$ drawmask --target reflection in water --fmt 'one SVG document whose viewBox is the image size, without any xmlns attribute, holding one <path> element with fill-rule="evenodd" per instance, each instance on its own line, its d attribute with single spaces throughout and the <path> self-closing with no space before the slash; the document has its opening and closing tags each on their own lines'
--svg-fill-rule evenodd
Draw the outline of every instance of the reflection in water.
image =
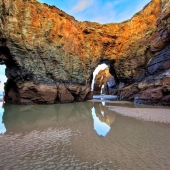
<svg viewBox="0 0 170 170">
<path fill-rule="evenodd" d="M 6 132 L 7 134 L 12 132 L 15 133 L 23 133 L 27 132 L 27 133 L 34 130 L 41 130 L 45 129 L 49 127 L 64 127 L 79 122 L 88 121 L 92 123 L 92 119 L 91 112 L 89 112 L 93 106 L 93 102 L 85 102 L 83 103 L 72 103 L 65 105 L 61 104 L 53 105 L 26 105 L 28 106 L 22 105 L 5 105 L 4 107 L 5 111 L 4 109 L 3 121 L 5 125 L 7 131 Z"/>
<path fill-rule="evenodd" d="M 92 114 L 94 122 L 94 128 L 98 135 L 105 136 L 107 135 L 111 128 L 112 123 L 115 121 L 116 116 L 113 112 L 109 111 L 107 107 L 105 107 L 105 102 L 96 102 L 95 104 L 94 102 L 94 107 L 92 109 Z"/>
<path fill-rule="evenodd" d="M 41 130 L 49 127 L 66 126 L 70 124 L 79 122 L 87 120 L 92 123 L 93 121 L 93 125 L 91 125 L 97 133 L 99 135 L 106 136 L 109 131 L 111 127 L 111 124 L 114 122 L 115 118 L 115 113 L 114 115 L 112 111 L 110 111 L 103 105 L 104 103 L 97 102 L 93 104 L 92 102 L 83 102 L 85 103 L 81 103 L 67 104 L 67 108 L 66 106 L 62 104 L 45 106 L 46 105 L 23 106 L 15 105 L 5 105 L 4 107 L 5 109 L 3 117 L 3 121 L 5 124 L 5 127 L 3 123 L 4 130 L 6 128 L 7 129 L 6 133 L 20 133 L 29 132 L 36 129 Z"/>
<path fill-rule="evenodd" d="M 6 131 L 2 118 L 4 111 L 3 107 L 3 103 L 1 101 L 0 104 L 0 133 L 5 133 Z"/>
<path fill-rule="evenodd" d="M 92 110 L 92 114 L 94 122 L 94 128 L 98 135 L 104 136 L 108 135 L 107 134 L 110 130 L 110 126 L 109 126 L 105 123 L 100 121 L 100 119 L 96 116 L 95 109 L 93 106 Z M 102 115 L 102 112 L 101 113 Z"/>
<path fill-rule="evenodd" d="M 82 103 L 78 103 L 51 105 L 36 105 L 32 106 L 6 105 L 4 107 L 3 121 L 6 128 L 5 135 L 0 134 L 0 169 L 4 170 L 8 169 L 12 169 L 16 170 L 21 169 L 69 169 L 70 167 L 73 169 L 83 169 L 87 170 L 91 169 L 95 170 L 99 169 L 124 170 L 157 170 L 161 169 L 168 170 L 170 169 L 169 157 L 170 157 L 170 132 L 170 125 L 158 123 L 151 123 L 117 115 L 114 111 L 109 111 L 106 106 L 111 105 L 107 103 L 97 102 L 84 102 Z"/>
</svg>

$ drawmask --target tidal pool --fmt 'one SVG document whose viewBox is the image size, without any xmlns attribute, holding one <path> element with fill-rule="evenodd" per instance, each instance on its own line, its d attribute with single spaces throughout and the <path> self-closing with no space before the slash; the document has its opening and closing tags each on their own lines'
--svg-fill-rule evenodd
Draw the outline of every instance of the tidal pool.
<svg viewBox="0 0 170 170">
<path fill-rule="evenodd" d="M 9 105 L 4 105 L 0 110 L 0 169 L 5 170 L 9 169 L 20 170 L 28 169 L 43 170 L 49 169 L 64 170 L 87 170 L 91 169 L 98 170 L 104 170 L 108 169 L 113 170 L 170 170 L 170 124 L 155 122 L 149 122 L 142 120 L 138 120 L 118 114 L 120 107 L 129 109 L 137 107 L 146 107 L 146 106 L 136 106 L 132 103 L 128 102 L 120 103 L 122 102 L 96 101 L 86 101 L 88 102 L 66 104 L 48 105 L 35 105 L 31 106 Z M 147 106 L 150 110 L 160 107 L 155 107 Z M 165 111 L 170 113 L 170 109 L 165 107 Z"/>
</svg>

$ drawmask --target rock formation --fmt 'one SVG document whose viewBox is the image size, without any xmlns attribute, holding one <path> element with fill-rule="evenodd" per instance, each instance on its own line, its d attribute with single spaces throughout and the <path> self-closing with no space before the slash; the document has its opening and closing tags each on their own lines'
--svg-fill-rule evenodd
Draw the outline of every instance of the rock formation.
<svg viewBox="0 0 170 170">
<path fill-rule="evenodd" d="M 170 60 L 169 56 L 170 46 L 169 38 L 170 3 L 168 0 L 153 0 L 138 13 L 133 16 L 130 20 L 117 24 L 113 23 L 101 25 L 101 24 L 89 22 L 79 22 L 54 6 L 50 6 L 40 3 L 35 0 L 0 0 L 0 63 L 6 65 L 6 75 L 8 80 L 5 86 L 5 91 L 6 95 L 5 100 L 8 103 L 33 104 L 36 103 L 63 103 L 77 101 L 81 101 L 92 98 L 92 93 L 90 88 L 92 80 L 92 74 L 97 65 L 102 62 L 110 62 L 110 73 L 117 78 L 118 82 L 123 85 L 118 90 L 118 94 L 122 99 L 131 100 L 135 99 L 139 101 L 147 99 L 153 102 L 170 103 L 170 89 L 169 85 L 170 67 Z M 144 94 L 152 94 L 147 96 Z"/>
<path fill-rule="evenodd" d="M 100 93 L 104 94 L 109 95 L 114 95 L 117 91 L 116 82 L 114 76 L 111 75 L 109 71 L 109 68 L 107 68 L 103 70 L 100 70 L 98 74 L 95 76 L 94 83 L 93 94 L 98 95 L 102 94 Z M 104 86 L 103 88 L 101 87 Z"/>
<path fill-rule="evenodd" d="M 144 72 L 136 82 L 128 86 L 121 89 L 119 93 L 120 97 L 126 100 L 131 100 L 135 99 L 136 102 L 147 103 L 163 104 L 168 105 L 170 104 L 170 26 L 170 3 L 168 0 L 165 0 L 161 1 L 161 9 L 160 14 L 158 17 L 155 32 L 153 36 L 152 41 L 149 42 L 148 50 L 149 52 L 150 60 L 146 63 Z"/>
</svg>

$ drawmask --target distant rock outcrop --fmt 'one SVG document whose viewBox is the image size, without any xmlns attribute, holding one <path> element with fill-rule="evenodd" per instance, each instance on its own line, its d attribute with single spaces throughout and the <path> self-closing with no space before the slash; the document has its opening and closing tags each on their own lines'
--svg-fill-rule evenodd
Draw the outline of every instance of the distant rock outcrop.
<svg viewBox="0 0 170 170">
<path fill-rule="evenodd" d="M 103 70 L 100 70 L 98 74 L 95 76 L 93 88 L 93 93 L 96 95 L 100 95 L 101 93 L 103 94 L 110 95 L 108 94 L 113 95 L 117 92 L 117 90 L 116 82 L 114 76 L 111 75 L 109 71 L 109 68 L 107 68 Z M 103 89 L 102 87 L 103 85 Z"/>
<path fill-rule="evenodd" d="M 124 86 L 119 86 L 118 93 L 122 99 L 131 100 L 135 99 L 139 101 L 146 99 L 156 102 L 158 101 L 169 105 L 170 101 L 169 79 L 170 75 L 169 71 L 170 29 L 170 2 L 167 0 L 153 0 L 138 13 L 133 16 L 130 20 L 117 24 L 113 23 L 101 25 L 101 24 L 89 22 L 78 22 L 72 17 L 55 7 L 40 3 L 35 0 L 0 0 L 0 62 L 6 65 L 6 75 L 8 79 L 5 88 L 5 99 L 6 103 L 34 104 L 35 103 L 62 103 L 87 100 L 92 98 L 91 86 L 92 78 L 92 74 L 97 65 L 102 62 L 106 62 L 110 63 L 110 73 Z M 145 96 L 150 93 L 149 97 Z"/>
</svg>

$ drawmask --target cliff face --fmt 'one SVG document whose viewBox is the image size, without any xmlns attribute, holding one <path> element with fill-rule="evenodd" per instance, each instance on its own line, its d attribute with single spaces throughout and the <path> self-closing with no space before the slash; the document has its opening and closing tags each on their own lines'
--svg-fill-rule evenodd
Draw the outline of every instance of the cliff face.
<svg viewBox="0 0 170 170">
<path fill-rule="evenodd" d="M 125 87 L 121 89 L 120 89 L 119 93 L 120 97 L 126 100 L 131 100 L 135 99 L 136 102 L 148 103 L 165 104 L 169 105 L 170 103 L 170 21 L 170 3 L 168 0 L 164 0 L 162 1 L 161 2 L 161 12 L 157 20 L 156 28 L 153 39 L 149 42 L 149 46 L 148 50 L 150 51 L 151 57 L 149 61 L 145 66 L 145 70 L 143 74 L 140 79 L 131 85 Z"/>
<path fill-rule="evenodd" d="M 159 63 L 161 56 L 168 56 L 169 45 L 169 1 L 154 0 L 150 3 L 130 20 L 119 24 L 109 24 L 101 25 L 97 23 L 85 22 L 78 22 L 72 17 L 66 14 L 54 6 L 49 6 L 40 3 L 35 0 L 0 0 L 0 61 L 7 66 L 6 75 L 8 78 L 5 89 L 6 95 L 6 102 L 27 104 L 40 103 L 49 103 L 81 101 L 92 98 L 92 93 L 90 88 L 91 84 L 92 74 L 97 65 L 101 62 L 109 62 L 112 69 L 111 73 L 125 86 L 119 89 L 119 95 L 128 100 L 138 96 L 142 89 L 137 86 L 135 82 L 145 81 L 145 77 L 149 77 L 147 69 L 152 69 L 152 77 L 157 74 L 152 67 L 156 68 L 153 63 Z M 165 64 L 160 66 L 159 73 L 163 73 L 169 69 L 169 59 L 165 58 Z M 128 93 L 127 89 L 129 85 L 135 87 Z"/>
</svg>

